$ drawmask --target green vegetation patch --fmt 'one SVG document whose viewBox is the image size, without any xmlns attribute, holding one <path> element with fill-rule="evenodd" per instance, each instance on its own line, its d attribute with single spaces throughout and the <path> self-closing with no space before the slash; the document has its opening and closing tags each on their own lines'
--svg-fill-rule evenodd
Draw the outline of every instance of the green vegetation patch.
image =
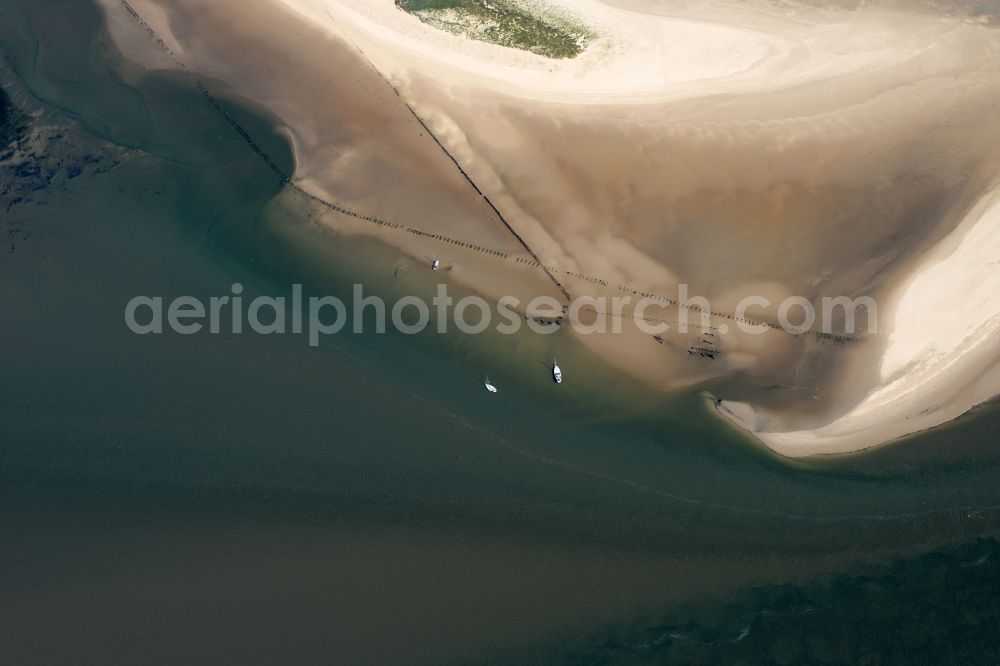
<svg viewBox="0 0 1000 666">
<path fill-rule="evenodd" d="M 580 54 L 594 35 L 588 28 L 554 12 L 533 7 L 522 1 L 512 0 L 395 0 L 396 6 L 434 27 L 451 33 L 480 41 L 519 49 L 550 58 L 572 58 Z"/>
</svg>

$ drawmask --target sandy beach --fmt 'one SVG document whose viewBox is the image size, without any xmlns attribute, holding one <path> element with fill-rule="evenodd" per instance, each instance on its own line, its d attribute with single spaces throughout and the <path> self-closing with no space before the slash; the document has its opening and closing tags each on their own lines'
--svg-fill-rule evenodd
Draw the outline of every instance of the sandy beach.
<svg viewBox="0 0 1000 666">
<path fill-rule="evenodd" d="M 719 411 L 754 433 L 772 449 L 788 456 L 828 454 L 868 448 L 951 421 L 975 406 L 993 398 L 1000 389 L 1000 369 L 997 351 L 1000 340 L 1000 308 L 996 296 L 1000 291 L 1000 268 L 996 258 L 1000 249 L 1000 189 L 985 195 L 953 233 L 931 250 L 901 286 L 886 300 L 892 324 L 878 364 L 878 382 L 851 411 L 826 425 L 814 429 L 794 431 L 772 431 L 765 425 L 767 417 L 756 412 L 751 405 L 721 403 Z"/>
<path fill-rule="evenodd" d="M 1000 45 L 995 27 L 974 15 L 876 5 L 854 10 L 763 3 L 681 6 L 672 14 L 655 2 L 550 2 L 596 35 L 577 58 L 556 60 L 443 32 L 396 8 L 392 0 L 279 0 L 257 3 L 136 0 L 131 4 L 176 57 L 159 50 L 117 0 L 104 0 L 111 38 L 138 81 L 149 69 L 176 69 L 178 59 L 217 95 L 253 101 L 286 126 L 295 149 L 294 184 L 359 216 L 317 211 L 317 220 L 347 237 L 375 237 L 420 264 L 433 254 L 448 264 L 447 279 L 487 296 L 609 296 L 631 290 L 675 297 L 681 283 L 725 314 L 746 296 L 766 296 L 774 305 L 755 310 L 756 317 L 774 322 L 781 299 L 870 296 L 878 302 L 878 325 L 842 343 L 813 335 L 727 333 L 713 341 L 721 354 L 715 360 L 688 353 L 705 342 L 704 331 L 671 332 L 661 346 L 633 326 L 616 335 L 578 335 L 579 341 L 605 362 L 653 388 L 667 391 L 711 381 L 719 412 L 787 457 L 862 450 L 951 420 L 1000 392 L 1000 269 L 997 137 L 1000 133 Z M 367 216 L 420 228 L 426 237 L 369 223 Z M 475 248 L 444 245 L 433 236 L 462 239 Z M 678 314 L 665 307 L 653 315 L 673 322 Z M 713 316 L 712 329 L 732 322 Z"/>
</svg>

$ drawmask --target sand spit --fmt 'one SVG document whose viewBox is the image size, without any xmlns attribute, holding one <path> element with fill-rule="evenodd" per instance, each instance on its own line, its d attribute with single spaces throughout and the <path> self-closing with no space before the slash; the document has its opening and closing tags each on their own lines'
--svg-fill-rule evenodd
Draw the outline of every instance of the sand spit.
<svg viewBox="0 0 1000 666">
<path fill-rule="evenodd" d="M 987 372 L 1000 357 L 995 329 L 1000 313 L 995 264 L 1000 258 L 995 184 L 1000 126 L 1000 41 L 985 21 L 870 5 L 855 11 L 813 8 L 792 3 L 700 4 L 670 14 L 657 3 L 552 0 L 597 35 L 579 58 L 557 61 L 436 31 L 385 0 L 275 0 L 250 7 L 236 1 L 138 0 L 131 3 L 199 76 L 220 92 L 260 103 L 288 126 L 296 151 L 295 185 L 346 207 L 426 229 L 430 236 L 402 233 L 334 215 L 320 220 L 345 235 L 374 236 L 417 260 L 441 250 L 434 235 L 464 238 L 497 254 L 450 250 L 448 278 L 489 296 L 601 296 L 651 293 L 676 296 L 681 282 L 725 314 L 744 296 L 763 295 L 775 304 L 754 314 L 772 321 L 783 297 L 874 296 L 879 302 L 879 326 L 843 342 L 822 336 L 718 334 L 731 321 L 714 316 L 709 330 L 672 331 L 661 346 L 633 327 L 615 335 L 581 335 L 579 340 L 611 364 L 654 387 L 669 390 L 714 379 L 720 410 L 781 454 L 796 456 L 855 451 L 946 421 L 999 392 L 1000 372 Z M 136 30 L 116 0 L 105 0 L 113 40 L 136 68 L 170 66 L 139 48 Z M 559 286 L 534 266 L 536 257 L 559 276 Z M 711 359 L 689 351 L 710 344 L 720 352 Z M 665 306 L 652 315 L 673 322 L 678 313 Z"/>
<path fill-rule="evenodd" d="M 718 410 L 758 436 L 769 448 L 789 456 L 838 453 L 868 448 L 951 421 L 977 405 L 994 397 L 1000 386 L 1000 302 L 1000 188 L 996 188 L 979 202 L 960 227 L 935 247 L 891 297 L 892 327 L 879 364 L 879 384 L 852 410 L 828 424 L 814 429 L 787 432 L 772 430 L 768 415 L 758 412 L 750 404 L 720 402 Z"/>
</svg>

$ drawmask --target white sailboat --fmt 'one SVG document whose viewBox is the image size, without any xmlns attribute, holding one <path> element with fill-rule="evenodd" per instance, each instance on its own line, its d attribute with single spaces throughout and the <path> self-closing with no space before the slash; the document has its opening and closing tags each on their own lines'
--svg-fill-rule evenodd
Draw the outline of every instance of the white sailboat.
<svg viewBox="0 0 1000 666">
<path fill-rule="evenodd" d="M 498 390 L 496 386 L 492 384 L 489 377 L 487 376 L 484 384 L 487 390 L 492 393 L 497 393 Z"/>
<path fill-rule="evenodd" d="M 432 263 L 431 265 L 432 271 L 438 271 L 440 267 L 440 262 L 437 258 L 435 254 L 432 258 Z"/>
<path fill-rule="evenodd" d="M 563 379 L 561 370 L 558 364 L 554 358 L 552 369 L 552 376 L 555 383 L 561 384 Z"/>
</svg>

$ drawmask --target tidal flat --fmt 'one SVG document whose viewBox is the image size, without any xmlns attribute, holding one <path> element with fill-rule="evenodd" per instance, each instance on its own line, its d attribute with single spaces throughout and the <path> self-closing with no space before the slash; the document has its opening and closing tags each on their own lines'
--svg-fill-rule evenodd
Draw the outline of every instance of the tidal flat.
<svg viewBox="0 0 1000 666">
<path fill-rule="evenodd" d="M 135 294 L 213 296 L 240 282 L 249 295 L 285 293 L 296 280 L 318 293 L 341 293 L 358 279 L 388 295 L 424 284 L 420 263 L 373 239 L 328 230 L 313 207 L 287 188 L 187 78 L 166 73 L 136 76 L 104 37 L 102 15 L 91 3 L 63 0 L 23 0 L 0 6 L 4 89 L 19 121 L 1 155 L 0 345 L 0 661 L 11 663 L 443 663 L 636 663 L 669 656 L 681 663 L 707 663 L 751 649 L 779 663 L 846 656 L 941 663 L 958 641 L 989 655 L 996 594 L 997 531 L 1000 526 L 1000 452 L 995 445 L 1000 415 L 989 405 L 954 425 L 863 455 L 796 461 L 784 459 L 710 416 L 699 393 L 658 394 L 620 376 L 568 340 L 510 345 L 454 337 L 336 336 L 316 350 L 295 336 L 134 336 L 123 325 L 123 307 Z M 283 169 L 295 169 L 293 144 L 278 118 L 223 88 L 218 98 Z M 911 621 L 919 599 L 961 601 L 922 634 Z M 554 353 L 581 385 L 563 394 L 537 379 Z M 484 368 L 506 389 L 496 401 L 478 388 Z M 631 408 L 609 411 L 598 386 L 625 396 Z M 838 645 L 868 626 L 881 642 Z M 892 645 L 925 647 L 914 657 Z"/>
</svg>

